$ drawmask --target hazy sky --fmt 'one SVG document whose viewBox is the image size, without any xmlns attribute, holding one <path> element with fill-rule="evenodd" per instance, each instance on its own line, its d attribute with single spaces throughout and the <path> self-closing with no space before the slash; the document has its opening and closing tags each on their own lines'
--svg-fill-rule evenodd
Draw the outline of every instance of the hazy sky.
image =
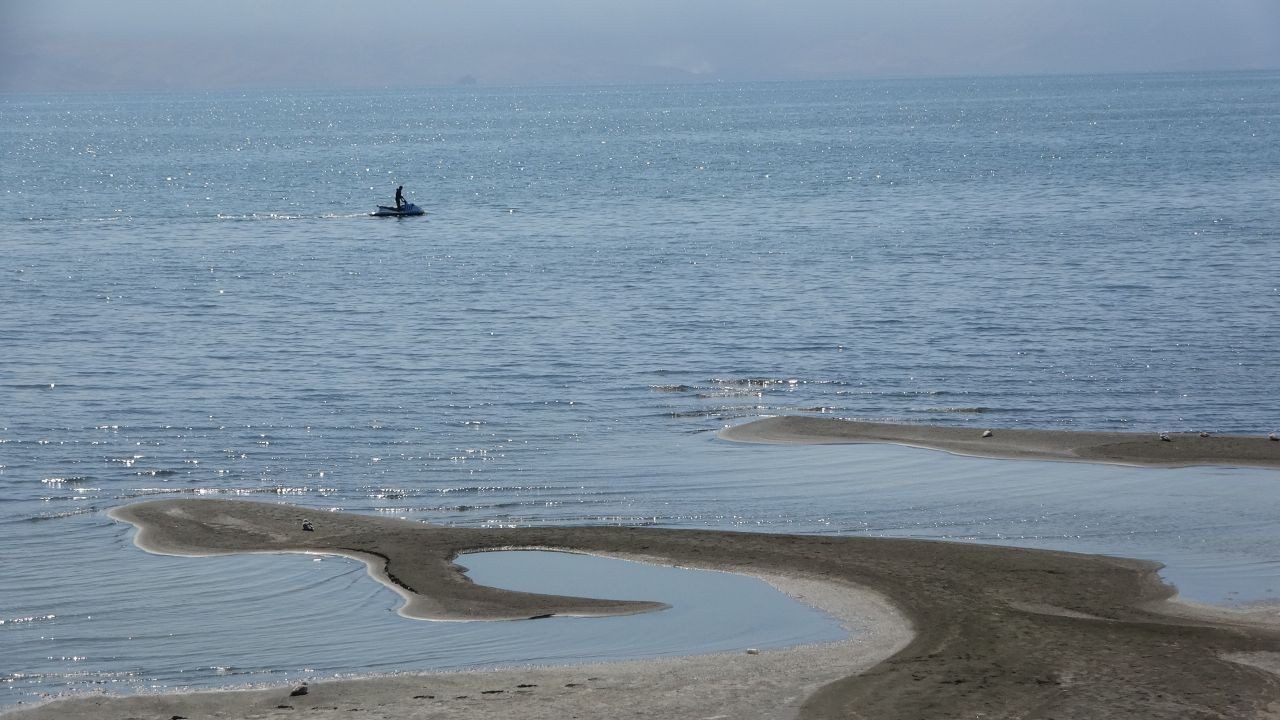
<svg viewBox="0 0 1280 720">
<path fill-rule="evenodd" d="M 0 0 L 0 90 L 405 86 L 450 83 L 469 75 L 487 84 L 679 81 L 683 79 L 797 79 L 834 76 L 878 77 L 1280 68 L 1280 0 L 481 0 L 346 2 L 323 0 Z"/>
</svg>

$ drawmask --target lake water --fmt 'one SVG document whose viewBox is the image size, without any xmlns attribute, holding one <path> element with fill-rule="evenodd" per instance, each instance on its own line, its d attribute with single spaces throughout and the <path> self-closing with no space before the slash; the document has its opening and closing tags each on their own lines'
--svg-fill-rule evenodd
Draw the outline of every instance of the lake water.
<svg viewBox="0 0 1280 720">
<path fill-rule="evenodd" d="M 394 595 L 365 578 L 361 564 L 296 556 L 186 559 L 145 555 L 105 510 L 143 497 L 244 497 L 471 527 L 600 524 L 944 538 L 1156 558 L 1187 597 L 1216 604 L 1273 600 L 1280 587 L 1280 472 L 1221 468 L 1158 470 L 972 459 L 898 447 L 753 447 L 716 440 L 717 428 L 782 412 L 970 426 L 1264 433 L 1280 429 L 1280 220 L 1280 73 L 1233 74 L 538 89 L 445 88 L 411 92 L 167 95 L 9 95 L 0 97 L 0 679 L 0 705 L 81 687 L 188 687 L 403 669 L 407 644 L 365 653 L 359 637 L 406 637 Z M 366 217 L 399 186 L 430 215 L 412 220 Z M 479 659 L 447 654 L 438 667 L 528 661 L 514 643 Z M 608 653 L 608 638 L 558 657 Z"/>
</svg>

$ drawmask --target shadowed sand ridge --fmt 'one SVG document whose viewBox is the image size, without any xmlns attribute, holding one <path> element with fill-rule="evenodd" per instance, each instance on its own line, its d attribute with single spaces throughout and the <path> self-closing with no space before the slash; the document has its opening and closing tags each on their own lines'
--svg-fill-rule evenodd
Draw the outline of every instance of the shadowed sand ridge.
<svg viewBox="0 0 1280 720">
<path fill-rule="evenodd" d="M 526 718 L 599 717 L 1007 718 L 1274 718 L 1280 710 L 1280 677 L 1264 669 L 1280 650 L 1280 629 L 1226 619 L 1169 614 L 1161 610 L 1173 590 L 1159 581 L 1152 562 L 958 543 L 847 537 L 821 537 L 642 528 L 457 529 L 339 513 L 312 514 L 315 530 L 301 530 L 302 509 L 283 505 L 217 500 L 163 500 L 127 506 L 112 513 L 141 527 L 138 543 L 163 552 L 320 551 L 383 558 L 387 578 L 441 613 L 515 617 L 582 607 L 582 600 L 506 592 L 471 595 L 451 559 L 461 552 L 513 547 L 539 547 L 654 559 L 670 563 L 790 578 L 811 603 L 846 614 L 883 612 L 882 624 L 869 626 L 870 649 L 857 639 L 800 650 L 590 666 L 411 676 L 317 683 L 306 696 L 288 697 L 288 689 L 63 701 L 17 717 L 131 717 L 135 716 L 294 717 L 295 708 L 310 717 L 357 718 L 376 701 L 377 713 L 363 717 L 489 717 L 504 713 Z M 880 633 L 894 615 L 873 603 L 841 605 L 868 587 L 895 605 L 916 630 L 913 637 Z"/>
<path fill-rule="evenodd" d="M 887 443 L 941 450 L 960 454 L 995 458 L 1056 460 L 1166 466 L 1218 465 L 1280 467 L 1280 442 L 1265 436 L 1217 435 L 1194 433 L 1144 433 L 1019 429 L 995 429 L 986 431 L 967 427 L 949 427 L 861 422 L 827 418 L 781 416 L 753 421 L 722 430 L 720 436 L 725 439 L 744 442 L 791 444 Z"/>
</svg>

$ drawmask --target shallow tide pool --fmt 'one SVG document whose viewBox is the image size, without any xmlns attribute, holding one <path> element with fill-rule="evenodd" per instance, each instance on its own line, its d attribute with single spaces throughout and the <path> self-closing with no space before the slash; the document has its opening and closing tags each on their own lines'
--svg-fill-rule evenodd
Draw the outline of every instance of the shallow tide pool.
<svg viewBox="0 0 1280 720">
<path fill-rule="evenodd" d="M 740 651 L 838 640 L 848 635 L 839 622 L 754 578 L 727 573 L 675 568 L 579 554 L 540 552 L 499 552 L 464 555 L 459 561 L 477 582 L 536 592 L 656 600 L 672 606 L 660 612 L 604 618 L 553 617 L 534 621 L 438 622 L 408 619 L 396 614 L 402 598 L 367 575 L 364 563 L 336 556 L 255 554 L 196 558 L 153 555 L 130 548 L 114 560 L 124 571 L 99 572 L 94 562 L 60 589 L 42 588 L 45 595 L 67 598 L 44 603 L 40 613 L 10 612 L 0 625 L 5 640 L 3 656 L 24 666 L 0 675 L 0 707 L 41 700 L 51 694 L 90 692 L 129 693 L 269 684 L 363 673 L 598 661 Z M 99 596 L 102 613 L 84 613 L 74 597 Z"/>
</svg>

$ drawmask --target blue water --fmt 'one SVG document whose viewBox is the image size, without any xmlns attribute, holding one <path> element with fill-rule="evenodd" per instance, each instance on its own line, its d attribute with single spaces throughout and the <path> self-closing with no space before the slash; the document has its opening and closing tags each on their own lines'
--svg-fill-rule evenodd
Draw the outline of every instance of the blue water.
<svg viewBox="0 0 1280 720">
<path fill-rule="evenodd" d="M 144 555 L 104 510 L 148 496 L 237 496 L 458 525 L 622 524 L 950 538 L 1147 557 L 1167 563 L 1166 576 L 1192 599 L 1224 603 L 1270 599 L 1278 587 L 1280 473 L 1267 470 L 1149 470 L 985 461 L 896 448 L 773 448 L 722 443 L 711 431 L 759 416 L 787 413 L 959 425 L 1264 433 L 1280 429 L 1280 221 L 1280 73 L 504 90 L 447 88 L 417 92 L 170 95 L 9 95 L 0 97 L 0 624 L 0 705 L 83 686 L 193 686 L 396 669 L 386 641 L 366 661 L 361 638 L 403 636 L 394 596 L 366 580 L 359 564 L 298 558 L 179 559 Z M 302 641 L 271 634 L 299 622 L 317 628 L 351 665 L 310 667 L 306 654 L 247 667 L 215 657 L 229 638 L 258 651 Z M 400 183 L 427 218 L 366 218 Z M 513 640 L 499 654 L 521 663 L 532 645 Z M 456 655 L 440 666 L 483 663 Z M 392 625 L 369 631 L 368 616 Z"/>
<path fill-rule="evenodd" d="M 606 598 L 641 598 L 667 603 L 670 607 L 662 611 L 584 622 L 579 618 L 558 617 L 537 621 L 545 661 L 563 657 L 564 648 L 591 645 L 593 636 L 613 632 L 621 642 L 603 659 L 643 655 L 662 656 L 687 643 L 702 647 L 708 652 L 741 650 L 752 647 L 773 647 L 824 642 L 846 638 L 850 633 L 834 618 L 801 603 L 757 579 L 729 573 L 666 567 L 608 558 L 559 552 L 504 551 L 464 554 L 457 559 L 475 582 L 519 591 Z M 465 626 L 491 626 L 495 623 L 458 623 Z M 613 631 L 612 625 L 626 626 L 622 631 Z"/>
</svg>

